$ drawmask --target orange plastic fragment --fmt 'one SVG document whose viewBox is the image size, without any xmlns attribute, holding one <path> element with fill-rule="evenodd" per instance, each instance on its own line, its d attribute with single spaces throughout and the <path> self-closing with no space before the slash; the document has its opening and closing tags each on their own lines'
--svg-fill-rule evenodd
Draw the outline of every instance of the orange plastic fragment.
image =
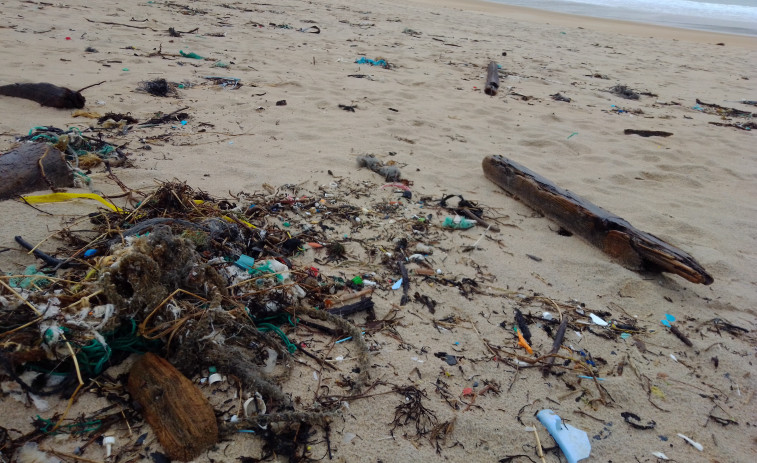
<svg viewBox="0 0 757 463">
<path fill-rule="evenodd" d="M 516 331 L 518 338 L 518 345 L 523 347 L 528 353 L 529 354 L 533 354 L 533 350 L 532 349 L 525 339 L 520 331 L 516 329 Z"/>
<path fill-rule="evenodd" d="M 311 242 L 307 243 L 309 247 L 316 249 L 325 247 L 321 244 L 316 242 Z"/>
</svg>

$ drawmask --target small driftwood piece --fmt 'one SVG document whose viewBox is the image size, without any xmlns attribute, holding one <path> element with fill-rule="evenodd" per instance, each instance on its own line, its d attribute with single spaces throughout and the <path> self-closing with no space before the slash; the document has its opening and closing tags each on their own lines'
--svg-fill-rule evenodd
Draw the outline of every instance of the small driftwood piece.
<svg viewBox="0 0 757 463">
<path fill-rule="evenodd" d="M 643 269 L 674 273 L 694 283 L 711 284 L 714 280 L 696 260 L 688 254 L 651 234 L 638 230 L 625 220 L 574 194 L 555 185 L 551 181 L 504 157 L 499 155 L 486 157 L 483 161 L 483 169 L 486 177 L 509 193 L 521 199 L 524 203 L 549 217 L 566 229 L 581 236 L 588 241 L 619 261 L 625 266 L 634 270 Z"/>
<path fill-rule="evenodd" d="M 561 346 L 564 339 L 565 334 L 569 321 L 568 315 L 563 317 L 554 338 L 552 349 L 550 351 L 550 355 L 558 354 Z M 545 378 L 549 373 L 552 366 L 554 363 L 555 359 L 554 355 L 548 359 L 548 363 L 542 367 L 542 373 Z"/>
<path fill-rule="evenodd" d="M 141 407 L 142 414 L 155 433 L 160 443 L 171 460 L 188 461 L 197 457 L 205 450 L 216 443 L 218 439 L 218 430 L 214 410 L 196 386 L 166 360 L 151 353 L 147 353 L 132 366 L 128 381 L 128 390 L 132 397 Z"/>
<path fill-rule="evenodd" d="M 485 87 L 485 92 L 487 95 L 494 96 L 497 94 L 500 83 L 499 82 L 498 66 L 496 62 L 493 61 L 489 63 L 487 70 L 487 75 Z"/>
<path fill-rule="evenodd" d="M 28 143 L 0 156 L 0 201 L 34 191 L 51 188 L 53 189 L 73 187 L 73 174 L 66 162 L 64 153 L 46 143 Z"/>
</svg>

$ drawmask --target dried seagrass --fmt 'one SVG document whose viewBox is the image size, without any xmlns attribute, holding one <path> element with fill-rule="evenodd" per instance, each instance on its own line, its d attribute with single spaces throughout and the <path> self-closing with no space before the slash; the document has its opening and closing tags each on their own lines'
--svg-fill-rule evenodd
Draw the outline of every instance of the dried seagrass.
<svg viewBox="0 0 757 463">
<path fill-rule="evenodd" d="M 357 358 L 360 371 L 358 375 L 358 379 L 355 384 L 355 388 L 356 392 L 360 392 L 367 384 L 370 377 L 369 373 L 370 363 L 368 357 L 368 348 L 362 336 L 360 329 L 347 320 L 333 315 L 325 311 L 321 311 L 306 307 L 300 307 L 296 310 L 298 315 L 306 315 L 319 320 L 330 322 L 351 336 L 358 347 Z"/>
</svg>

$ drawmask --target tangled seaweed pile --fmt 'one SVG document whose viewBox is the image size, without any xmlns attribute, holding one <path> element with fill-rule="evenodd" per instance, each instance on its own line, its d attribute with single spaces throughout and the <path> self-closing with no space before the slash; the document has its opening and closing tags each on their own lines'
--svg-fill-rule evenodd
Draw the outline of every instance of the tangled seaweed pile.
<svg viewBox="0 0 757 463">
<path fill-rule="evenodd" d="M 263 396 L 268 414 L 250 416 L 247 422 L 227 423 L 226 431 L 256 423 L 262 425 L 277 421 L 319 423 L 339 412 L 340 402 L 331 398 L 300 411 L 281 387 L 292 373 L 292 354 L 298 350 L 327 365 L 289 337 L 299 323 L 328 334 L 349 336 L 358 347 L 357 367 L 341 381 L 351 395 L 364 390 L 370 379 L 369 349 L 359 329 L 340 315 L 373 309 L 370 299 L 375 271 L 353 277 L 324 275 L 315 265 L 334 264 L 337 268 L 348 263 L 347 241 L 362 242 L 369 261 L 374 261 L 382 245 L 366 243 L 356 236 L 363 225 L 358 216 L 365 211 L 336 201 L 334 193 L 304 194 L 291 184 L 278 191 L 268 186 L 269 194 L 239 195 L 234 202 L 216 199 L 183 183 L 170 182 L 148 195 L 130 190 L 135 208 L 97 213 L 89 216 L 98 237 L 89 240 L 68 230 L 59 233 L 69 246 L 66 273 L 55 275 L 49 269 L 27 277 L 23 290 L 10 278 L 0 299 L 0 325 L 3 368 L 32 401 L 58 392 L 73 399 L 79 388 L 135 352 L 161 351 L 189 378 L 212 366 L 236 377 L 242 390 Z M 64 416 L 54 416 L 55 426 L 40 426 L 36 432 L 14 441 L 13 449 L 41 433 L 60 430 Z M 408 274 L 402 263 L 389 252 L 382 253 L 389 272 Z M 293 258 L 302 256 L 307 248 L 325 253 L 306 265 L 296 265 Z M 423 218 L 405 220 L 409 231 L 427 230 Z M 335 241 L 329 232 L 343 229 L 346 223 L 354 236 Z M 399 211 L 400 203 L 377 205 L 383 215 Z M 344 305 L 360 289 L 361 302 Z M 389 185 L 408 198 L 406 185 Z M 405 256 L 406 238 L 398 243 L 399 256 Z M 306 321 L 303 317 L 331 324 L 333 328 Z M 275 374 L 277 359 L 284 366 Z M 298 220 L 297 233 L 291 223 Z"/>
</svg>

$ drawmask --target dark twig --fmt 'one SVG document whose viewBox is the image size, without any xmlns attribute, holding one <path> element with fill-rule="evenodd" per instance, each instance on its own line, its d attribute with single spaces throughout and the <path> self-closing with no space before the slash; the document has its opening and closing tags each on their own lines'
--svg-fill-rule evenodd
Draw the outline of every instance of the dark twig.
<svg viewBox="0 0 757 463">
<path fill-rule="evenodd" d="M 568 324 L 568 316 L 563 316 L 562 320 L 558 329 L 555 336 L 552 348 L 549 355 L 556 354 L 558 353 L 562 344 Z M 547 376 L 549 373 L 555 357 L 551 357 L 548 361 L 548 364 L 544 366 L 542 372 L 543 376 Z"/>
<path fill-rule="evenodd" d="M 403 295 L 401 299 L 400 306 L 403 306 L 409 302 L 409 298 L 408 294 L 409 290 L 409 277 L 408 272 L 403 262 L 399 261 L 399 265 L 402 277 L 402 283 Z"/>
<path fill-rule="evenodd" d="M 671 325 L 669 328 L 671 332 L 685 344 L 690 347 L 693 347 L 693 344 L 689 338 L 675 326 Z"/>
<path fill-rule="evenodd" d="M 360 312 L 364 311 L 373 310 L 374 306 L 374 303 L 371 298 L 366 298 L 352 304 L 348 304 L 340 307 L 328 310 L 328 312 L 334 315 L 343 317 L 349 315 Z"/>
</svg>

